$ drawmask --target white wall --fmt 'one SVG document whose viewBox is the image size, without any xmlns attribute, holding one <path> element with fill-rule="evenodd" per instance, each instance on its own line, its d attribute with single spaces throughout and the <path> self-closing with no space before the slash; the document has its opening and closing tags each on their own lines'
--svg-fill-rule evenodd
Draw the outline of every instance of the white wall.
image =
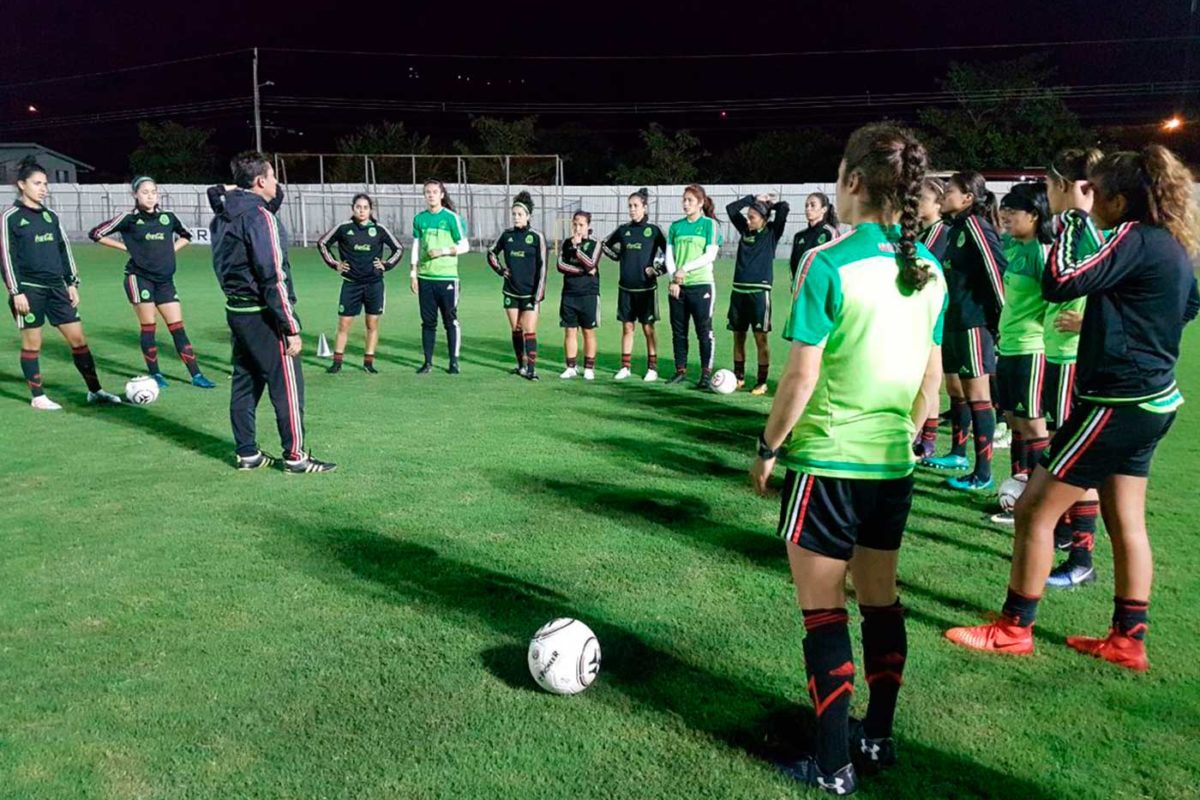
<svg viewBox="0 0 1200 800">
<path fill-rule="evenodd" d="M 408 184 L 381 184 L 368 187 L 360 184 L 286 185 L 285 202 L 280 213 L 294 244 L 311 245 L 325 231 L 348 218 L 351 198 L 356 192 L 367 191 L 375 198 L 377 218 L 403 240 L 411 236 L 411 218 L 425 207 L 421 187 Z M 625 200 L 638 186 L 511 187 L 512 193 L 526 187 L 535 201 L 533 224 L 553 240 L 567 235 L 571 213 L 580 209 L 591 211 L 594 232 L 601 237 L 628 219 Z M 133 204 L 127 184 L 60 184 L 52 186 L 48 204 L 60 215 L 71 239 L 83 239 L 91 228 Z M 737 236 L 724 213 L 724 205 L 747 194 L 774 192 L 791 205 L 791 215 L 778 256 L 786 258 L 792 234 L 806 225 L 803 214 L 804 199 L 815 190 L 834 196 L 834 184 L 812 183 L 808 184 L 742 184 L 710 185 L 705 188 L 715 202 L 727 253 L 736 246 Z M 447 190 L 465 219 L 471 241 L 489 244 L 510 224 L 511 196 L 503 185 L 447 184 Z M 159 184 L 162 207 L 175 212 L 192 230 L 207 228 L 212 216 L 203 185 Z M 679 204 L 684 186 L 650 186 L 649 219 L 664 228 L 683 215 Z M 1010 184 L 995 184 L 991 187 L 999 194 L 1006 192 Z"/>
</svg>

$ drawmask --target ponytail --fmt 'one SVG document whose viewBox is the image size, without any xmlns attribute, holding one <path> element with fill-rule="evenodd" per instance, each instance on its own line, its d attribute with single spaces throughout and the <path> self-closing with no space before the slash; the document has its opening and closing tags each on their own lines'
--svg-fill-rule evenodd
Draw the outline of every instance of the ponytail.
<svg viewBox="0 0 1200 800">
<path fill-rule="evenodd" d="M 964 193 L 971 194 L 974 199 L 973 206 L 964 213 L 978 215 L 986 220 L 994 227 L 999 227 L 1000 223 L 997 199 L 994 193 L 987 188 L 985 179 L 978 171 L 969 170 L 953 174 L 948 181 L 955 185 Z"/>
<path fill-rule="evenodd" d="M 1123 221 L 1136 221 L 1165 228 L 1192 256 L 1200 252 L 1200 215 L 1197 211 L 1194 195 L 1194 179 L 1189 169 L 1167 148 L 1152 143 L 1140 152 L 1117 152 L 1105 156 L 1090 170 L 1088 178 L 1104 194 L 1109 196 L 1122 195 L 1126 201 L 1126 210 Z"/>
<path fill-rule="evenodd" d="M 816 191 L 807 196 L 810 197 L 816 197 L 821 203 L 825 210 L 822 224 L 830 226 L 837 230 L 839 221 L 836 208 L 829 197 L 824 192 Z"/>
<path fill-rule="evenodd" d="M 691 194 L 701 202 L 702 214 L 707 217 L 715 219 L 715 206 L 712 200 L 707 194 L 704 188 L 698 184 L 690 184 L 684 188 L 684 194 Z"/>
<path fill-rule="evenodd" d="M 45 168 L 36 160 L 36 157 L 31 154 L 22 158 L 18 164 L 17 177 L 17 181 L 26 181 L 34 174 L 40 172 L 48 175 Z"/>
</svg>

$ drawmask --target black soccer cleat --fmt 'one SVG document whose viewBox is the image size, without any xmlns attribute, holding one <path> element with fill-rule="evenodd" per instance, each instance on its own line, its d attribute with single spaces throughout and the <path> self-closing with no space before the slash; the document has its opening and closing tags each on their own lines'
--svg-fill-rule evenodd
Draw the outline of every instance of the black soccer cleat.
<svg viewBox="0 0 1200 800">
<path fill-rule="evenodd" d="M 536 372 L 535 368 L 527 368 L 523 376 L 528 380 L 532 382 L 540 381 L 540 378 Z"/>
<path fill-rule="evenodd" d="M 373 363 L 363 363 L 363 370 L 370 374 L 379 374 Z"/>
<path fill-rule="evenodd" d="M 866 737 L 861 720 L 852 723 L 850 732 L 849 745 L 852 761 L 858 769 L 868 774 L 874 774 L 893 767 L 897 761 L 894 741 L 891 737 L 879 738 Z"/>
<path fill-rule="evenodd" d="M 342 362 L 338 361 L 335 361 L 327 368 L 326 372 L 329 374 L 334 374 L 339 373 L 342 369 Z"/>
<path fill-rule="evenodd" d="M 241 471 L 248 471 L 272 466 L 276 460 L 258 450 L 258 452 L 251 456 L 236 455 L 236 468 Z"/>
<path fill-rule="evenodd" d="M 805 785 L 822 790 L 829 794 L 840 796 L 852 795 L 857 789 L 857 778 L 853 764 L 846 765 L 829 776 L 821 770 L 814 757 L 808 756 L 798 761 L 779 766 L 784 774 Z"/>
<path fill-rule="evenodd" d="M 456 360 L 450 362 L 450 365 L 447 372 L 452 375 L 457 375 L 461 374 L 459 362 Z"/>
<path fill-rule="evenodd" d="M 334 463 L 321 461 L 314 458 L 309 454 L 305 453 L 301 459 L 297 460 L 289 460 L 285 459 L 283 462 L 283 468 L 285 472 L 297 474 L 304 473 L 331 472 L 338 466 Z"/>
<path fill-rule="evenodd" d="M 432 371 L 432 363 L 426 362 L 420 367 L 416 371 L 416 375 L 429 375 Z"/>
<path fill-rule="evenodd" d="M 686 382 L 688 378 L 686 372 L 677 371 L 673 376 L 666 381 L 666 385 L 674 385 Z"/>
<path fill-rule="evenodd" d="M 697 390 L 708 391 L 712 389 L 711 376 L 709 373 L 703 373 L 695 387 Z"/>
</svg>

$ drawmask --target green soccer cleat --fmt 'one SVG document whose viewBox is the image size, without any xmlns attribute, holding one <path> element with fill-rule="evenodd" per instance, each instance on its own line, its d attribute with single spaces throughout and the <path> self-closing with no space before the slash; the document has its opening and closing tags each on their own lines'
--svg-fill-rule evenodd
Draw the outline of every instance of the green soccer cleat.
<svg viewBox="0 0 1200 800">
<path fill-rule="evenodd" d="M 922 459 L 921 465 L 930 468 L 940 470 L 957 470 L 966 469 L 970 464 L 965 456 L 950 454 L 943 456 L 936 456 Z"/>
<path fill-rule="evenodd" d="M 963 476 L 947 479 L 946 484 L 949 488 L 960 491 L 979 491 L 991 489 L 995 482 L 990 478 L 985 481 L 979 479 L 973 474 L 968 474 Z"/>
</svg>

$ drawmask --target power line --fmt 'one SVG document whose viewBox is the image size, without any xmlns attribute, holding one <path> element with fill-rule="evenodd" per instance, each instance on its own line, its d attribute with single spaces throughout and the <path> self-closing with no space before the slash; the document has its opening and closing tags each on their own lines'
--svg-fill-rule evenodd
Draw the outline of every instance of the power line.
<svg viewBox="0 0 1200 800">
<path fill-rule="evenodd" d="M 240 49 L 213 53 L 192 57 L 171 60 L 101 71 L 75 74 L 0 85 L 0 90 L 47 84 L 72 80 L 94 78 L 180 64 L 189 63 L 240 54 L 248 53 L 250 49 Z"/>
<path fill-rule="evenodd" d="M 127 121 L 188 114 L 202 114 L 238 110 L 249 110 L 251 100 L 247 97 L 236 97 L 220 100 L 202 101 L 165 106 L 158 106 L 146 108 L 118 110 L 20 121 L 0 124 L 0 130 L 11 131 L 50 129 L 113 122 Z"/>
<path fill-rule="evenodd" d="M 357 56 L 486 61 L 490 60 L 538 62 L 544 61 L 662 61 L 729 60 L 847 55 L 902 54 L 954 51 L 983 51 L 1039 48 L 1185 42 L 1200 40 L 1200 35 L 1081 40 L 1045 41 L 967 45 L 949 45 L 831 50 L 784 51 L 753 53 L 622 55 L 503 55 L 452 53 L 409 53 L 270 47 L 259 48 L 263 52 L 340 56 Z"/>
<path fill-rule="evenodd" d="M 264 101 L 265 106 L 278 110 L 430 112 L 437 113 L 491 113 L 592 115 L 657 113 L 676 114 L 721 112 L 821 110 L 839 108 L 887 108 L 943 105 L 961 102 L 1013 101 L 1054 97 L 1079 101 L 1121 98 L 1140 98 L 1155 95 L 1172 95 L 1199 87 L 1200 83 L 1177 81 L 1162 82 L 1114 83 L 1078 86 L 1059 86 L 988 90 L 966 93 L 944 91 L 874 93 L 870 92 L 818 96 L 634 102 L 526 102 L 359 99 L 332 97 L 275 96 Z"/>
</svg>

